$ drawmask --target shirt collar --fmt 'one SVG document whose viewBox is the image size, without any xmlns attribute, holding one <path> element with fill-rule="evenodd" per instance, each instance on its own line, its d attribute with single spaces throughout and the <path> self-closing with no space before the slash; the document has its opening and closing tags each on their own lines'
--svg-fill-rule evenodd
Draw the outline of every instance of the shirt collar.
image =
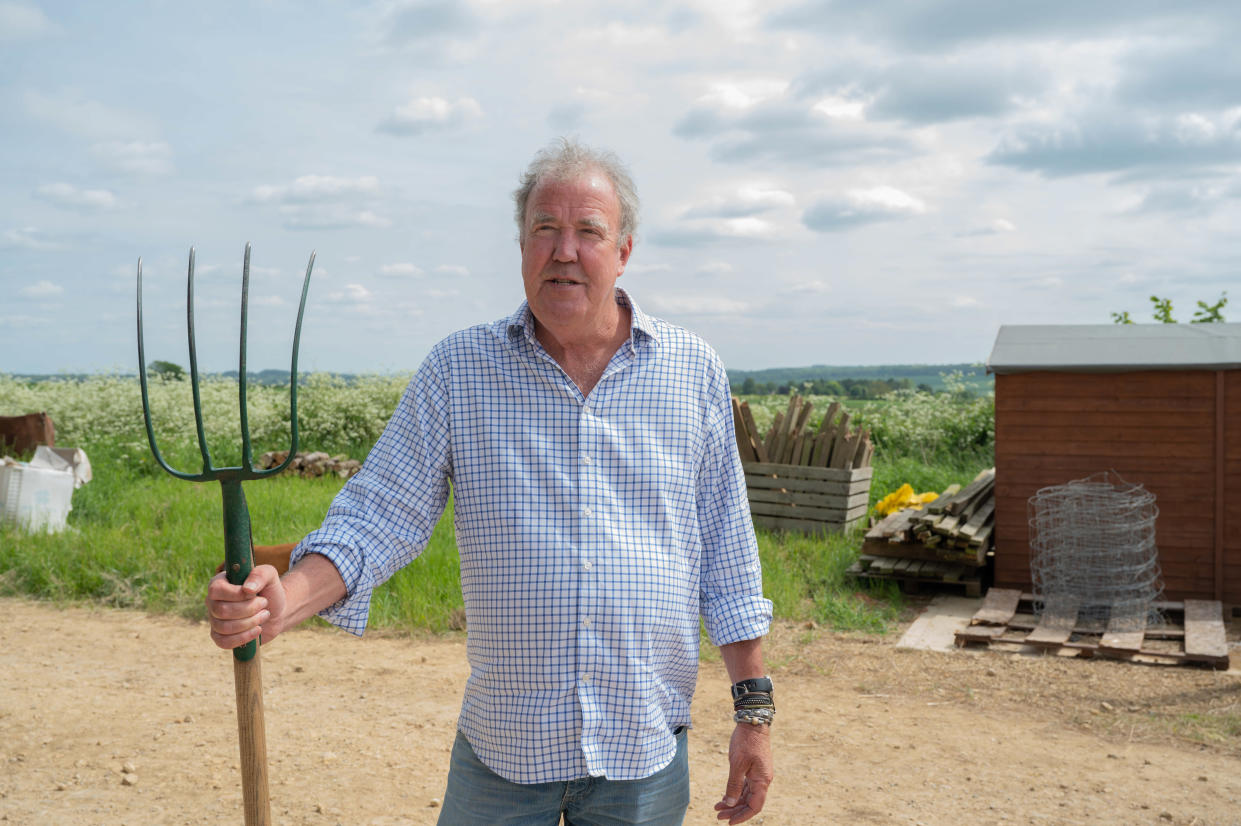
<svg viewBox="0 0 1241 826">
<path fill-rule="evenodd" d="M 658 339 L 655 332 L 655 327 L 650 316 L 644 313 L 636 302 L 624 289 L 617 287 L 615 293 L 617 304 L 630 308 L 631 320 L 630 342 L 635 351 L 645 339 L 657 344 Z M 507 335 L 511 341 L 521 337 L 532 343 L 536 341 L 534 333 L 534 318 L 527 301 L 523 300 L 515 312 L 506 319 Z"/>
</svg>

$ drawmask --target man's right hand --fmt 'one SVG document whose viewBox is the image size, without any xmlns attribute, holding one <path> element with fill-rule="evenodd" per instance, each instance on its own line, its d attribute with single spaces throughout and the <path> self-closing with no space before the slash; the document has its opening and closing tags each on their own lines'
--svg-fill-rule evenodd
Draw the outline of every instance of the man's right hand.
<svg viewBox="0 0 1241 826">
<path fill-rule="evenodd" d="M 270 565 L 259 565 L 253 569 L 242 586 L 229 584 L 224 573 L 219 573 L 211 580 L 207 590 L 206 604 L 212 641 L 221 648 L 231 650 L 260 637 L 263 644 L 271 642 L 284 628 L 286 605 L 286 593 L 277 569 Z"/>
</svg>

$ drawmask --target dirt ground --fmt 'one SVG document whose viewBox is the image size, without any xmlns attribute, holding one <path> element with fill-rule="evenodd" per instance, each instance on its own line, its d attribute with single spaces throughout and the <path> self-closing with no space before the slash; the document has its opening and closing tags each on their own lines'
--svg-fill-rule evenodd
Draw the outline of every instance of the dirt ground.
<svg viewBox="0 0 1241 826">
<path fill-rule="evenodd" d="M 778 773 L 765 811 L 754 824 L 1241 824 L 1241 675 L 1188 668 L 966 651 L 946 653 L 897 649 L 892 641 L 788 626 L 774 630 L 767 652 L 780 710 L 773 733 Z M 0 823 L 69 825 L 236 824 L 242 823 L 231 658 L 211 646 L 203 624 L 127 611 L 55 607 L 4 598 L 0 613 Z M 334 631 L 307 628 L 283 636 L 263 652 L 272 813 L 275 824 L 402 826 L 435 823 L 465 673 L 464 639 L 352 638 Z M 715 823 L 712 806 L 723 793 L 730 708 L 723 668 L 712 660 L 703 664 L 690 743 L 693 785 L 688 824 Z"/>
</svg>

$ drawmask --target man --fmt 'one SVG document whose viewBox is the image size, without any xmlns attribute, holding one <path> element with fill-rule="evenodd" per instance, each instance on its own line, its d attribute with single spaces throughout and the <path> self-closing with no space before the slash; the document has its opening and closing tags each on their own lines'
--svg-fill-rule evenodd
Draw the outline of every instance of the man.
<svg viewBox="0 0 1241 826">
<path fill-rule="evenodd" d="M 616 157 L 564 140 L 537 155 L 515 196 L 526 300 L 512 317 L 456 333 L 438 344 L 423 363 L 364 466 L 335 499 L 321 527 L 300 542 L 282 579 L 271 566 L 257 566 L 245 586 L 230 586 L 222 575 L 211 581 L 207 602 L 215 644 L 230 649 L 261 635 L 264 643 L 316 613 L 358 635 L 365 627 L 371 591 L 422 551 L 452 489 L 471 668 L 461 711 L 440 824 L 452 824 L 571 824 L 680 824 L 689 801 L 686 732 L 697 673 L 700 614 L 735 684 L 729 780 L 716 816 L 740 824 L 761 810 L 773 774 L 768 730 L 774 711 L 760 647 L 770 619 L 733 431 L 727 375 L 710 347 L 685 330 L 649 317 L 615 284 L 632 254 L 638 203 L 632 182 Z"/>
</svg>

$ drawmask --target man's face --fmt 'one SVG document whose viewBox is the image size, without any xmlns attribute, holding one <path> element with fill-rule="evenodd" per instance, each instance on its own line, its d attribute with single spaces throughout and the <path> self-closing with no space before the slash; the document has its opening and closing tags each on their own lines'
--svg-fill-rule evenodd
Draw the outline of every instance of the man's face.
<svg viewBox="0 0 1241 826">
<path fill-rule="evenodd" d="M 527 298 L 535 318 L 543 325 L 558 334 L 588 335 L 615 321 L 614 283 L 623 272 L 632 248 L 632 237 L 619 238 L 620 210 L 614 190 L 607 175 L 589 170 L 576 178 L 540 183 L 531 193 L 527 202 L 524 238 L 521 243 L 523 280 Z"/>
</svg>

